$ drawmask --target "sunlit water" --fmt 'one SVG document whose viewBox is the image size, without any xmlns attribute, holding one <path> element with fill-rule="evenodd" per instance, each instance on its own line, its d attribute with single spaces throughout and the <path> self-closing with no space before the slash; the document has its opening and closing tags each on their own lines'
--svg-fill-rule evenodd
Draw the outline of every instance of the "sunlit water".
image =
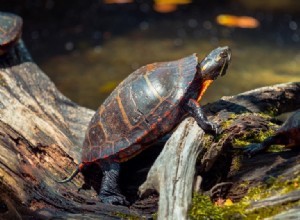
<svg viewBox="0 0 300 220">
<path fill-rule="evenodd" d="M 182 37 L 178 37 L 169 35 L 156 35 L 157 28 L 144 30 L 138 29 L 124 35 L 111 38 L 100 46 L 93 47 L 75 51 L 69 55 L 63 55 L 50 58 L 42 63 L 41 67 L 51 78 L 62 92 L 70 98 L 81 105 L 96 109 L 117 85 L 132 72 L 143 65 L 154 62 L 175 60 L 196 52 L 200 59 L 216 47 L 227 45 L 231 47 L 232 51 L 232 61 L 227 73 L 224 77 L 220 78 L 209 88 L 202 101 L 202 104 L 214 101 L 223 96 L 232 95 L 262 86 L 295 81 L 300 81 L 300 46 L 296 44 L 290 45 L 281 45 L 269 38 L 264 39 L 262 35 L 256 36 L 252 36 L 245 31 L 242 35 L 236 36 L 227 34 L 227 37 L 215 39 L 209 36 L 192 36 L 186 35 Z"/>
</svg>

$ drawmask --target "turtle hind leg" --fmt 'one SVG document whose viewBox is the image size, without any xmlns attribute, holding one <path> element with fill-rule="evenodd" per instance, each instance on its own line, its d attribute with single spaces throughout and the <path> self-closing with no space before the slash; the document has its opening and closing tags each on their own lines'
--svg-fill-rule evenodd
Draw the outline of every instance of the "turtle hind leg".
<svg viewBox="0 0 300 220">
<path fill-rule="evenodd" d="M 128 206 L 129 204 L 124 195 L 122 195 L 118 184 L 119 180 L 120 164 L 117 162 L 112 161 L 108 160 L 110 161 L 101 161 L 100 165 L 103 172 L 103 174 L 101 186 L 99 196 L 100 199 L 103 203 L 117 205 L 123 205 Z"/>
</svg>

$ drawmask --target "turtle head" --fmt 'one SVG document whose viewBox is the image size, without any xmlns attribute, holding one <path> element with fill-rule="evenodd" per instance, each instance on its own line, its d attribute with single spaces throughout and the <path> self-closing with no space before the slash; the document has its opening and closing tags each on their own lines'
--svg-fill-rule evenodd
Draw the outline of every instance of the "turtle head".
<svg viewBox="0 0 300 220">
<path fill-rule="evenodd" d="M 225 75 L 230 61 L 231 59 L 231 52 L 230 47 L 227 46 L 223 47 L 219 47 L 211 51 L 199 64 L 199 69 L 201 76 L 204 80 L 215 80 L 218 76 L 222 75 L 221 76 Z"/>
<path fill-rule="evenodd" d="M 200 87 L 199 94 L 197 99 L 198 103 L 207 89 L 216 78 L 221 75 L 221 76 L 225 75 L 230 61 L 231 59 L 231 52 L 230 47 L 227 46 L 223 47 L 219 47 L 210 52 L 199 64 L 198 67 L 198 73 L 199 73 L 202 80 L 202 83 Z"/>
</svg>

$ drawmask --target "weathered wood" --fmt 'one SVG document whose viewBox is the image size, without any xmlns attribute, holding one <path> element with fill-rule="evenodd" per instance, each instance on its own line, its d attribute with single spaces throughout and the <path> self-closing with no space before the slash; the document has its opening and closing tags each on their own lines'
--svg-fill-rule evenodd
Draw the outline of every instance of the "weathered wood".
<svg viewBox="0 0 300 220">
<path fill-rule="evenodd" d="M 222 113 L 241 113 L 245 112 L 258 113 L 260 112 L 271 113 L 274 115 L 278 115 L 287 112 L 294 111 L 300 108 L 300 82 L 293 82 L 289 83 L 286 83 L 263 87 L 252 90 L 239 94 L 235 96 L 226 96 L 221 98 L 220 100 L 205 106 L 206 111 L 211 114 Z"/>
<path fill-rule="evenodd" d="M 165 145 L 163 150 L 149 171 L 146 182 L 141 185 L 139 189 L 140 194 L 143 195 L 149 190 L 155 190 L 160 193 L 158 213 L 158 219 L 168 219 L 177 220 L 187 219 L 188 215 L 188 209 L 191 203 L 196 161 L 199 154 L 202 148 L 204 132 L 197 124 L 193 118 L 188 118 L 183 121 L 172 135 Z"/>
<path fill-rule="evenodd" d="M 37 218 L 46 219 L 43 217 L 64 217 L 54 210 L 65 210 L 69 213 L 96 213 L 100 216 L 113 219 L 114 212 L 130 213 L 126 207 L 112 207 L 99 203 L 96 194 L 91 191 L 87 192 L 78 190 L 83 183 L 83 179 L 79 176 L 71 183 L 63 185 L 56 183 L 55 179 L 60 179 L 68 175 L 80 160 L 80 151 L 85 129 L 94 111 L 79 106 L 62 95 L 51 81 L 28 56 L 22 57 L 27 53 L 22 53 L 23 47 L 17 47 L 0 59 L 0 147 L 0 181 L 1 189 L 0 193 L 2 198 L 1 205 L 6 207 L 0 217 L 5 219 L 11 216 L 33 216 Z M 43 209 L 53 211 L 46 213 Z M 89 220 L 88 214 L 84 217 Z"/>
<path fill-rule="evenodd" d="M 285 211 L 281 213 L 270 218 L 265 219 L 267 220 L 271 220 L 269 219 L 276 220 L 282 220 L 284 219 L 295 220 L 299 219 L 300 213 L 300 208 L 298 205 L 297 207 L 290 209 L 287 211 Z"/>
</svg>

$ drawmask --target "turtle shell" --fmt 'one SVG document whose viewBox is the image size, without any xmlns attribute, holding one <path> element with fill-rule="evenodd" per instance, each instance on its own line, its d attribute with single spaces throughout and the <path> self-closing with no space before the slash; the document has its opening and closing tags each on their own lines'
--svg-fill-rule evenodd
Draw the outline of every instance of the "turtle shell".
<svg viewBox="0 0 300 220">
<path fill-rule="evenodd" d="M 184 115 L 179 106 L 195 77 L 198 60 L 196 54 L 189 56 L 176 61 L 155 63 L 144 66 L 140 68 L 131 74 L 122 82 L 117 87 L 99 108 L 92 118 L 87 130 L 82 151 L 82 162 L 91 162 L 112 156 L 117 160 L 121 161 L 125 161 L 134 156 L 155 140 L 172 130 L 180 121 Z"/>
<path fill-rule="evenodd" d="M 5 52 L 17 42 L 21 36 L 22 27 L 23 23 L 22 18 L 16 15 L 9 13 L 0 12 L 0 52 L 4 53 Z"/>
</svg>

